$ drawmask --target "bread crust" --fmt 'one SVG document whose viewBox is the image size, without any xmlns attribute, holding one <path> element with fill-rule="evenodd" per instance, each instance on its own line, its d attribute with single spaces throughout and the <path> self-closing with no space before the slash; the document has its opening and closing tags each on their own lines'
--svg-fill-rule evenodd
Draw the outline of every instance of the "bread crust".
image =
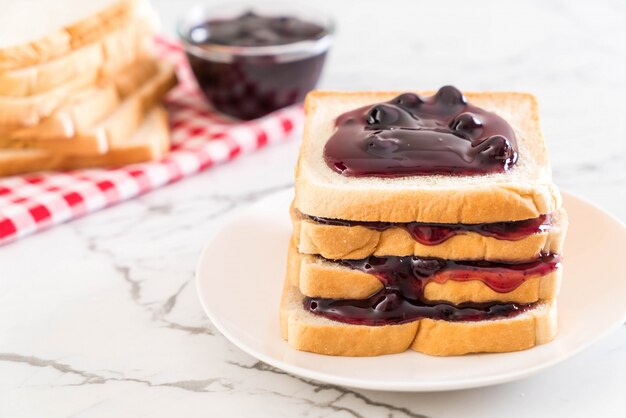
<svg viewBox="0 0 626 418">
<path fill-rule="evenodd" d="M 107 153 L 102 155 L 84 156 L 68 156 L 63 159 L 59 168 L 64 169 L 76 169 L 96 167 L 118 166 L 138 163 L 146 161 L 159 159 L 165 156 L 169 149 L 169 139 L 170 141 L 167 111 L 160 105 L 152 108 L 145 116 L 142 123 L 134 133 L 128 138 L 125 144 L 114 147 Z"/>
<path fill-rule="evenodd" d="M 165 156 L 169 149 L 170 141 L 167 111 L 161 106 L 155 106 L 147 114 L 143 120 L 141 126 L 131 136 L 124 145 L 119 145 L 111 149 L 106 154 L 96 155 L 70 156 L 39 149 L 29 150 L 7 150 L 0 153 L 0 176 L 5 176 L 23 173 L 47 170 L 76 169 L 126 165 L 159 159 Z"/>
<path fill-rule="evenodd" d="M 43 37 L 27 43 L 8 47 L 0 48 L 0 71 L 12 70 L 38 64 L 64 55 L 71 51 L 96 40 L 108 32 L 126 23 L 133 17 L 138 1 L 134 0 L 118 0 L 98 13 L 54 31 Z"/>
<path fill-rule="evenodd" d="M 63 157 L 60 155 L 55 155 L 48 151 L 37 149 L 31 149 L 29 150 L 5 150 L 0 152 L 0 177 L 35 171 L 41 171 L 55 169 L 62 161 Z"/>
<path fill-rule="evenodd" d="M 482 352 L 507 352 L 524 350 L 551 341 L 557 333 L 557 322 L 556 301 L 552 301 L 540 304 L 531 310 L 510 318 L 470 322 L 451 322 L 439 320 L 423 319 L 400 325 L 370 326 L 346 324 L 316 316 L 304 310 L 302 304 L 302 294 L 286 280 L 280 307 L 281 334 L 291 347 L 298 350 L 328 355 L 343 356 L 375 356 L 402 352 L 409 348 L 422 353 L 437 356 L 451 356 Z"/>
<path fill-rule="evenodd" d="M 287 280 L 292 285 L 297 287 L 304 296 L 338 299 L 365 299 L 383 288 L 383 284 L 373 275 L 341 266 L 313 256 L 299 254 L 293 245 L 290 245 L 288 256 Z M 562 267 L 545 275 L 527 278 L 519 287 L 510 292 L 504 293 L 497 292 L 481 281 L 477 280 L 466 281 L 446 280 L 441 282 L 431 281 L 424 287 L 424 299 L 435 301 L 443 301 L 455 304 L 466 302 L 474 302 L 478 303 L 495 301 L 525 304 L 556 298 L 559 292 L 562 275 Z"/>
<path fill-rule="evenodd" d="M 340 226 L 320 224 L 306 218 L 292 206 L 290 211 L 293 227 L 293 235 L 299 252 L 305 254 L 318 254 L 327 259 L 362 259 L 372 255 L 381 256 L 407 256 L 411 255 L 442 258 L 453 260 L 480 260 L 520 262 L 535 259 L 542 253 L 561 253 L 567 227 L 567 214 L 561 207 L 553 217 L 551 230 L 531 235 L 519 240 L 509 241 L 485 236 L 472 232 L 456 235 L 437 245 L 425 245 L 415 241 L 406 230 L 400 227 L 393 227 L 383 231 L 379 231 L 360 226 Z"/>
<path fill-rule="evenodd" d="M 561 196 L 552 182 L 547 153 L 541 133 L 536 99 L 530 94 L 501 92 L 465 93 L 469 100 L 477 105 L 493 111 L 502 109 L 512 114 L 516 108 L 524 108 L 523 114 L 514 126 L 520 147 L 520 158 L 516 166 L 507 172 L 480 176 L 458 177 L 452 182 L 449 176 L 428 176 L 429 187 L 422 186 L 426 181 L 424 176 L 405 177 L 400 179 L 363 178 L 345 177 L 329 169 L 323 162 L 320 150 L 332 132 L 331 125 L 334 119 L 330 116 L 321 117 L 322 121 L 314 120 L 317 114 L 336 103 L 341 103 L 341 110 L 352 109 L 365 104 L 389 100 L 401 92 L 328 92 L 314 91 L 308 95 L 305 104 L 306 120 L 296 173 L 296 208 L 309 215 L 339 219 L 369 221 L 408 222 L 474 223 L 508 221 L 528 219 L 555 212 L 561 206 Z M 337 107 L 331 115 L 336 116 L 341 113 Z M 528 173 L 523 172 L 520 166 L 526 164 Z M 422 92 L 427 95 L 433 92 Z"/>
</svg>

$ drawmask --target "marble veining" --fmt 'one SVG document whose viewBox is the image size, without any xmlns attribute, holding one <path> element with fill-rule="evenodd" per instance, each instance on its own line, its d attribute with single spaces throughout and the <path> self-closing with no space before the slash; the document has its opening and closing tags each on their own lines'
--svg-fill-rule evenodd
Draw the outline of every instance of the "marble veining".
<svg viewBox="0 0 626 418">
<path fill-rule="evenodd" d="M 626 385 L 626 326 L 579 355 L 529 379 L 488 388 L 432 394 L 385 393 L 344 388 L 295 377 L 253 359 L 229 343 L 206 318 L 195 293 L 194 270 L 200 250 L 225 220 L 241 209 L 271 193 L 291 187 L 298 142 L 295 138 L 137 199 L 0 248 L 0 417 L 169 417 L 173 416 L 256 417 L 475 417 L 584 416 L 623 417 L 626 411 L 623 389 Z M 626 9 L 616 2 L 538 1 L 494 4 L 486 1 L 418 3 L 400 0 L 386 5 L 371 0 L 355 3 L 320 0 L 315 5 L 337 17 L 339 30 L 321 85 L 330 89 L 371 89 L 436 88 L 449 82 L 465 89 L 533 90 L 538 96 L 556 184 L 589 199 L 626 220 L 626 142 L 623 138 L 626 55 L 622 40 L 626 35 Z M 175 19 L 193 0 L 176 1 L 154 0 L 170 33 Z M 379 17 L 372 32 L 371 10 Z M 466 28 L 473 17 L 482 23 Z"/>
</svg>

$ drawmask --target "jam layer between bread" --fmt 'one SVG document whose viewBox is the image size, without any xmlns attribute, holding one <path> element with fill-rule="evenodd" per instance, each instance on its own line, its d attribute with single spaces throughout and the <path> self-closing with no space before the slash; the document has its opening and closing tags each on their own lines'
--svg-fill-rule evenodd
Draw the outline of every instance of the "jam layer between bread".
<svg viewBox="0 0 626 418">
<path fill-rule="evenodd" d="M 350 324 L 377 325 L 399 324 L 425 318 L 453 321 L 474 321 L 515 316 L 535 305 L 499 302 L 450 304 L 445 302 L 429 301 L 423 297 L 424 289 L 429 282 L 480 280 L 496 292 L 507 293 L 516 289 L 527 279 L 545 275 L 561 267 L 560 256 L 552 254 L 546 254 L 531 262 L 514 264 L 482 261 L 455 261 L 411 256 L 405 257 L 379 257 L 373 256 L 360 260 L 338 260 L 330 262 L 376 276 L 382 283 L 384 287 L 379 291 L 365 299 L 329 299 L 305 297 L 304 308 L 314 314 Z"/>
<path fill-rule="evenodd" d="M 353 227 L 359 226 L 378 231 L 382 231 L 392 228 L 403 228 L 418 242 L 424 245 L 438 245 L 456 235 L 472 232 L 501 240 L 514 241 L 523 239 L 530 235 L 548 231 L 551 227 L 551 215 L 542 215 L 536 218 L 518 221 L 489 223 L 467 224 L 428 223 L 414 222 L 403 223 L 383 222 L 354 221 L 301 215 L 314 222 L 324 225 Z"/>
</svg>

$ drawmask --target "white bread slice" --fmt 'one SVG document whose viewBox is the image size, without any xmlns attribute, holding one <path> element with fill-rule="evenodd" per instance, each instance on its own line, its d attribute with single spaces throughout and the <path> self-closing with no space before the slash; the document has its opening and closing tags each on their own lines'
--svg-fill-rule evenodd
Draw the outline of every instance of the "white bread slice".
<svg viewBox="0 0 626 418">
<path fill-rule="evenodd" d="M 296 287 L 292 286 L 286 281 L 281 301 L 280 314 L 281 334 L 291 347 L 298 350 L 328 355 L 345 356 L 373 356 L 403 352 L 410 348 L 416 351 L 435 356 L 450 356 L 484 352 L 507 352 L 523 350 L 551 341 L 557 333 L 557 313 L 555 300 L 539 302 L 532 308 L 512 318 L 467 322 L 452 322 L 440 320 L 424 319 L 397 325 L 373 326 L 345 324 L 312 314 L 303 308 L 303 297 Z"/>
<path fill-rule="evenodd" d="M 340 299 L 365 299 L 383 288 L 383 284 L 376 276 L 315 256 L 299 254 L 294 245 L 290 244 L 288 255 L 287 278 L 291 285 L 296 286 L 304 296 Z M 496 292 L 483 282 L 479 280 L 464 281 L 446 280 L 441 283 L 433 280 L 424 287 L 424 299 L 434 301 L 445 301 L 455 304 L 466 302 L 474 302 L 478 303 L 496 301 L 526 304 L 544 300 L 554 299 L 558 296 L 562 275 L 562 267 L 545 275 L 527 278 L 521 285 L 511 292 L 504 293 Z"/>
<path fill-rule="evenodd" d="M 69 156 L 63 159 L 60 169 L 75 169 L 97 167 L 122 166 L 146 161 L 162 159 L 167 153 L 170 145 L 170 138 L 167 111 L 161 106 L 154 106 L 146 115 L 138 129 L 122 144 L 116 144 L 107 154 L 90 156 Z"/>
<path fill-rule="evenodd" d="M 3 1 L 0 17 L 0 70 L 4 71 L 38 64 L 64 55 L 86 44 L 97 41 L 105 34 L 123 25 L 138 16 L 149 14 L 149 4 L 143 0 L 72 0 L 60 2 L 45 0 L 24 0 L 17 2 Z"/>
<path fill-rule="evenodd" d="M 551 226 L 549 230 L 534 234 L 515 241 L 501 240 L 472 232 L 456 235 L 437 245 L 425 245 L 418 242 L 402 227 L 393 227 L 387 230 L 379 231 L 361 226 L 343 226 L 325 225 L 302 217 L 302 214 L 292 207 L 291 214 L 293 226 L 293 235 L 299 252 L 305 254 L 318 254 L 327 259 L 362 259 L 371 255 L 382 256 L 404 256 L 413 255 L 427 257 L 434 257 L 452 260 L 480 260 L 520 262 L 537 258 L 542 253 L 561 253 L 567 227 L 567 214 L 563 208 L 558 209 L 551 217 Z"/>
<path fill-rule="evenodd" d="M 155 106 L 146 116 L 142 124 L 124 144 L 116 147 L 104 155 L 82 156 L 65 156 L 42 150 L 0 150 L 0 176 L 6 176 L 36 171 L 70 169 L 127 165 L 152 160 L 157 160 L 165 156 L 169 148 L 169 130 L 167 113 L 162 106 Z"/>
<path fill-rule="evenodd" d="M 0 71 L 0 95 L 20 97 L 39 94 L 53 89 L 67 82 L 80 74 L 93 74 L 93 78 L 102 78 L 108 76 L 135 61 L 141 56 L 147 56 L 150 46 L 152 29 L 148 22 L 137 19 L 129 22 L 111 32 L 106 34 L 95 42 L 83 46 L 55 59 L 39 64 L 15 70 Z"/>
<path fill-rule="evenodd" d="M 97 86 L 78 91 L 68 97 L 66 102 L 58 109 L 35 126 L 17 129 L 18 130 L 5 129 L 5 133 L 0 130 L 3 137 L 13 139 L 48 139 L 71 138 L 76 136 L 77 132 L 87 130 L 112 112 L 122 101 L 126 97 L 135 91 L 158 72 L 160 64 L 154 59 L 143 59 L 128 65 L 112 76 L 104 80 Z"/>
<path fill-rule="evenodd" d="M 56 155 L 48 151 L 37 149 L 28 149 L 24 150 L 12 149 L 0 149 L 0 177 L 37 171 L 42 171 L 56 169 L 62 161 L 63 157 L 60 155 Z"/>
<path fill-rule="evenodd" d="M 72 95 L 81 90 L 94 86 L 98 81 L 97 75 L 91 73 L 79 74 L 79 75 L 70 81 L 56 88 L 41 94 L 24 97 L 14 97 L 0 96 L 0 126 L 2 126 L 2 131 L 5 131 L 27 126 L 33 126 L 37 124 L 45 117 L 51 114 L 65 103 Z"/>
<path fill-rule="evenodd" d="M 142 123 L 145 113 L 159 101 L 176 82 L 176 75 L 173 65 L 165 62 L 159 64 L 156 74 L 147 80 L 133 93 L 129 96 L 110 114 L 94 125 L 83 128 L 79 127 L 74 137 L 70 138 L 62 138 L 48 137 L 50 133 L 45 133 L 43 137 L 32 137 L 32 128 L 10 135 L 4 139 L 0 136 L 0 148 L 35 149 L 43 149 L 70 156 L 88 156 L 106 153 L 110 147 L 124 146 L 125 142 Z"/>
<path fill-rule="evenodd" d="M 531 94 L 497 92 L 465 93 L 468 100 L 475 105 L 496 113 L 509 122 L 515 131 L 519 148 L 518 163 L 509 172 L 474 176 L 448 176 L 444 175 L 414 176 L 398 178 L 350 177 L 343 176 L 328 168 L 323 157 L 323 148 L 335 129 L 334 121 L 339 115 L 359 107 L 390 100 L 401 92 L 332 92 L 314 91 L 308 95 L 305 103 L 306 119 L 299 159 L 296 169 L 296 192 L 295 205 L 303 214 L 329 218 L 368 221 L 408 222 L 473 223 L 508 221 L 535 218 L 543 214 L 555 212 L 561 203 L 560 195 L 552 182 L 548 156 L 540 129 L 537 102 Z M 435 92 L 422 92 L 421 95 L 430 95 Z"/>
<path fill-rule="evenodd" d="M 9 149 L 20 150 L 44 150 L 63 155 L 94 155 L 107 153 L 109 145 L 105 137 L 100 137 L 87 137 L 83 138 L 79 137 L 70 139 L 64 138 L 60 138 L 39 139 L 35 138 L 15 139 L 0 137 L 0 151 Z"/>
<path fill-rule="evenodd" d="M 96 140 L 102 138 L 113 148 L 124 146 L 128 138 L 140 125 L 146 112 L 163 98 L 163 97 L 177 82 L 175 69 L 173 65 L 163 61 L 159 66 L 157 73 L 149 79 L 119 105 L 111 114 L 94 126 L 77 132 L 77 138 L 85 140 L 86 139 Z"/>
</svg>

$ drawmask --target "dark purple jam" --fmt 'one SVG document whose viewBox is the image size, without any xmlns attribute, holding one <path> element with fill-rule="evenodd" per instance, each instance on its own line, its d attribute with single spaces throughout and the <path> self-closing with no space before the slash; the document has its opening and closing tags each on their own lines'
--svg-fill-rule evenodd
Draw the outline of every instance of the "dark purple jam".
<svg viewBox="0 0 626 418">
<path fill-rule="evenodd" d="M 441 174 L 450 175 L 472 175 L 506 171 L 516 163 L 518 155 L 515 134 L 510 125 L 499 116 L 469 103 L 463 94 L 453 86 L 443 86 L 433 97 L 421 97 L 412 93 L 405 93 L 388 102 L 367 106 L 343 114 L 336 119 L 337 129 L 325 146 L 324 157 L 327 164 L 331 169 L 343 175 L 359 177 L 365 176 L 388 177 Z"/>
<path fill-rule="evenodd" d="M 560 259 L 558 255 L 547 254 L 532 262 L 513 264 L 482 261 L 455 261 L 411 256 L 407 257 L 379 257 L 373 256 L 360 260 L 340 260 L 334 262 L 350 268 L 374 275 L 383 283 L 384 288 L 368 298 L 360 300 L 342 299 L 304 298 L 304 308 L 315 314 L 335 320 L 352 324 L 375 325 L 399 324 L 423 318 L 440 319 L 451 321 L 474 321 L 507 317 L 511 317 L 527 309 L 530 305 L 497 302 L 452 304 L 443 302 L 428 301 L 423 298 L 424 287 L 431 281 L 442 282 L 449 280 L 481 280 L 493 290 L 500 293 L 507 293 L 513 291 L 527 279 L 545 275 L 560 267 Z"/>
<path fill-rule="evenodd" d="M 190 30 L 189 38 L 196 44 L 208 43 L 232 46 L 268 46 L 281 45 L 318 38 L 324 35 L 324 28 L 314 23 L 305 21 L 295 17 L 287 16 L 262 16 L 250 11 L 248 11 L 233 19 L 213 19 L 196 26 Z"/>
<path fill-rule="evenodd" d="M 326 57 L 326 48 L 312 52 L 304 52 L 287 57 L 278 52 L 268 51 L 245 55 L 246 48 L 285 46 L 307 40 L 315 41 L 326 35 L 325 29 L 314 23 L 288 16 L 262 16 L 249 12 L 231 20 L 209 20 L 192 28 L 188 33 L 189 42 L 195 47 L 187 50 L 188 59 L 200 87 L 204 94 L 217 110 L 240 119 L 254 119 L 279 109 L 302 101 L 307 93 L 316 86 Z M 226 52 L 220 51 L 219 47 L 231 49 Z"/>
<path fill-rule="evenodd" d="M 305 309 L 317 315 L 341 322 L 357 325 L 367 325 L 372 326 L 401 324 L 425 318 L 452 321 L 476 321 L 512 317 L 530 308 L 533 304 L 524 305 L 513 303 L 467 303 L 456 305 L 445 303 L 437 303 L 429 304 L 407 300 L 401 294 L 384 289 L 369 298 L 360 300 L 336 299 L 304 298 L 303 304 Z"/>
<path fill-rule="evenodd" d="M 437 245 L 456 235 L 472 232 L 502 240 L 513 241 L 522 239 L 530 235 L 543 232 L 549 230 L 551 219 L 550 215 L 542 215 L 536 218 L 518 221 L 474 224 L 455 224 L 411 222 L 405 223 L 355 221 L 307 216 L 314 222 L 326 225 L 343 226 L 351 227 L 360 226 L 379 231 L 383 231 L 394 227 L 403 228 L 418 242 L 424 245 Z"/>
</svg>

